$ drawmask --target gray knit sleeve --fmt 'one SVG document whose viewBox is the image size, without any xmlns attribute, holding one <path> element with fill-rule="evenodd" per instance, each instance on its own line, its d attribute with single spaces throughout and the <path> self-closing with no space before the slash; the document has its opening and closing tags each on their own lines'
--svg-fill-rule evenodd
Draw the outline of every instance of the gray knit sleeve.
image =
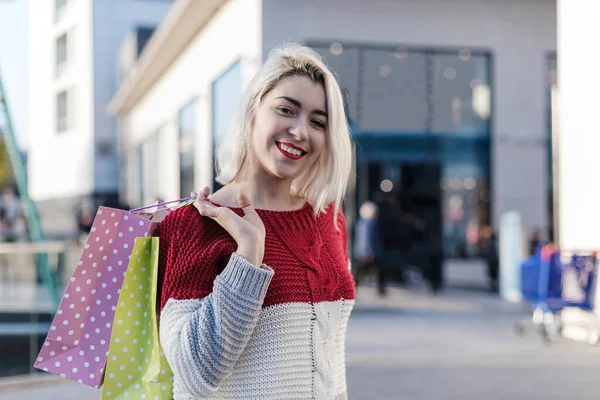
<svg viewBox="0 0 600 400">
<path fill-rule="evenodd" d="M 176 387 L 180 385 L 184 391 L 199 397 L 207 397 L 216 392 L 223 380 L 231 374 L 236 363 L 247 344 L 259 318 L 264 298 L 274 272 L 268 267 L 264 266 L 257 268 L 234 252 L 223 272 L 215 279 L 212 293 L 202 299 L 184 300 L 169 299 L 161 312 L 160 327 L 160 340 L 167 359 L 174 373 Z"/>
</svg>

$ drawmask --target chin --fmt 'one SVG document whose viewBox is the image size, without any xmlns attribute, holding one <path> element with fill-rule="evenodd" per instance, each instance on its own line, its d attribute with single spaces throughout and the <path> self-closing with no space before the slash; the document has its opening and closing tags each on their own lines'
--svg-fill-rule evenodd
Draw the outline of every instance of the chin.
<svg viewBox="0 0 600 400">
<path fill-rule="evenodd" d="M 294 179 L 302 174 L 303 170 L 296 168 L 292 168 L 288 165 L 277 165 L 280 163 L 275 163 L 275 165 L 271 165 L 266 169 L 269 174 L 277 178 L 284 180 Z"/>
<path fill-rule="evenodd" d="M 284 180 L 292 180 L 298 177 L 301 174 L 282 169 L 276 169 L 278 168 L 274 169 L 271 169 L 267 171 L 273 176 L 279 179 Z"/>
</svg>

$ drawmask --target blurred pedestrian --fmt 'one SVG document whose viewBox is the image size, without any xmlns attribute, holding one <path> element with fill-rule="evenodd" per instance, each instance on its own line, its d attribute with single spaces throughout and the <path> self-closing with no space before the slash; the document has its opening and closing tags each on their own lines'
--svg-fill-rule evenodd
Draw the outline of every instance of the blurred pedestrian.
<svg viewBox="0 0 600 400">
<path fill-rule="evenodd" d="M 368 201 L 361 205 L 359 212 L 359 218 L 355 224 L 353 250 L 354 265 L 354 276 L 357 289 L 364 274 L 368 272 L 375 272 L 377 276 L 377 285 L 379 294 L 383 297 L 386 293 L 386 284 L 385 267 L 381 258 L 382 254 L 382 244 L 379 236 L 378 215 L 378 209 L 375 203 Z"/>
<path fill-rule="evenodd" d="M 79 242 L 84 243 L 88 236 L 90 232 L 93 222 L 95 214 L 94 205 L 90 199 L 83 199 L 78 205 L 76 211 L 76 219 L 78 231 L 78 236 L 77 238 Z"/>
<path fill-rule="evenodd" d="M 23 216 L 23 211 L 20 199 L 16 196 L 13 188 L 9 186 L 3 190 L 0 200 L 0 216 L 3 226 L 3 237 L 5 242 L 14 242 L 18 239 L 19 225 L 20 220 Z"/>
<path fill-rule="evenodd" d="M 168 214 L 158 227 L 160 242 L 160 343 L 174 373 L 174 399 L 347 399 L 344 340 L 355 293 L 346 250 L 346 227 L 341 207 L 352 164 L 352 147 L 339 83 L 317 53 L 303 46 L 288 45 L 272 53 L 245 92 L 240 111 L 234 118 L 231 130 L 222 135 L 217 152 L 218 180 L 224 186 L 211 195 L 208 187 L 199 193 L 193 207 L 181 207 Z"/>
<path fill-rule="evenodd" d="M 529 254 L 530 256 L 536 254 L 541 248 L 543 244 L 541 235 L 541 231 L 539 228 L 535 228 L 532 232 L 532 233 L 529 240 Z"/>
<path fill-rule="evenodd" d="M 482 229 L 481 242 L 481 254 L 487 266 L 487 272 L 490 283 L 490 290 L 493 292 L 497 292 L 499 288 L 498 278 L 500 273 L 500 256 L 498 248 L 498 238 L 489 226 L 487 226 Z"/>
</svg>

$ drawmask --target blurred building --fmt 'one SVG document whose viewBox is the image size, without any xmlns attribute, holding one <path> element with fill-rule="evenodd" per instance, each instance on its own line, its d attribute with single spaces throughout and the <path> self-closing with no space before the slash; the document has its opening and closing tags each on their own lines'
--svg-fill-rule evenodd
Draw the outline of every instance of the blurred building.
<svg viewBox="0 0 600 400">
<path fill-rule="evenodd" d="M 35 7 L 29 7 L 29 55 L 30 65 L 29 88 L 29 187 L 31 195 L 39 209 L 44 229 L 51 235 L 74 232 L 76 226 L 75 211 L 82 202 L 116 204 L 118 199 L 119 181 L 119 163 L 116 118 L 106 113 L 106 106 L 118 87 L 117 57 L 119 48 L 127 34 L 140 28 L 156 26 L 163 18 L 173 1 L 139 0 L 53 0 L 36 2 Z"/>
<path fill-rule="evenodd" d="M 357 180 L 350 185 L 349 214 L 353 216 L 362 201 L 388 199 L 405 214 L 417 215 L 427 223 L 427 231 L 439 234 L 446 257 L 460 257 L 475 254 L 480 233 L 496 229 L 501 214 L 508 210 L 520 210 L 528 230 L 534 226 L 549 230 L 551 221 L 550 136 L 550 92 L 556 76 L 556 5 L 554 0 L 522 0 L 514 3 L 498 0 L 413 0 L 402 1 L 328 0 L 177 0 L 110 103 L 109 112 L 120 115 L 120 139 L 123 157 L 122 196 L 135 205 L 152 202 L 155 198 L 174 199 L 213 181 L 213 146 L 225 128 L 242 92 L 272 48 L 288 40 L 308 45 L 322 54 L 337 73 L 346 95 L 349 120 L 357 140 Z"/>
</svg>

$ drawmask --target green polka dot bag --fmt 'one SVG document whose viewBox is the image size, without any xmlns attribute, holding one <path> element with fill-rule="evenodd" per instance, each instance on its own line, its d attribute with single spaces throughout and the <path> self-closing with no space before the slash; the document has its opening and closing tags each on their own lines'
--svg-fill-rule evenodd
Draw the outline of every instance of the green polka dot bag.
<svg viewBox="0 0 600 400">
<path fill-rule="evenodd" d="M 153 237 L 137 238 L 132 253 L 121 290 L 115 314 L 101 400 L 125 400 L 138 399 L 159 400 L 172 399 L 173 375 L 160 345 L 156 312 L 159 238 Z"/>
</svg>

